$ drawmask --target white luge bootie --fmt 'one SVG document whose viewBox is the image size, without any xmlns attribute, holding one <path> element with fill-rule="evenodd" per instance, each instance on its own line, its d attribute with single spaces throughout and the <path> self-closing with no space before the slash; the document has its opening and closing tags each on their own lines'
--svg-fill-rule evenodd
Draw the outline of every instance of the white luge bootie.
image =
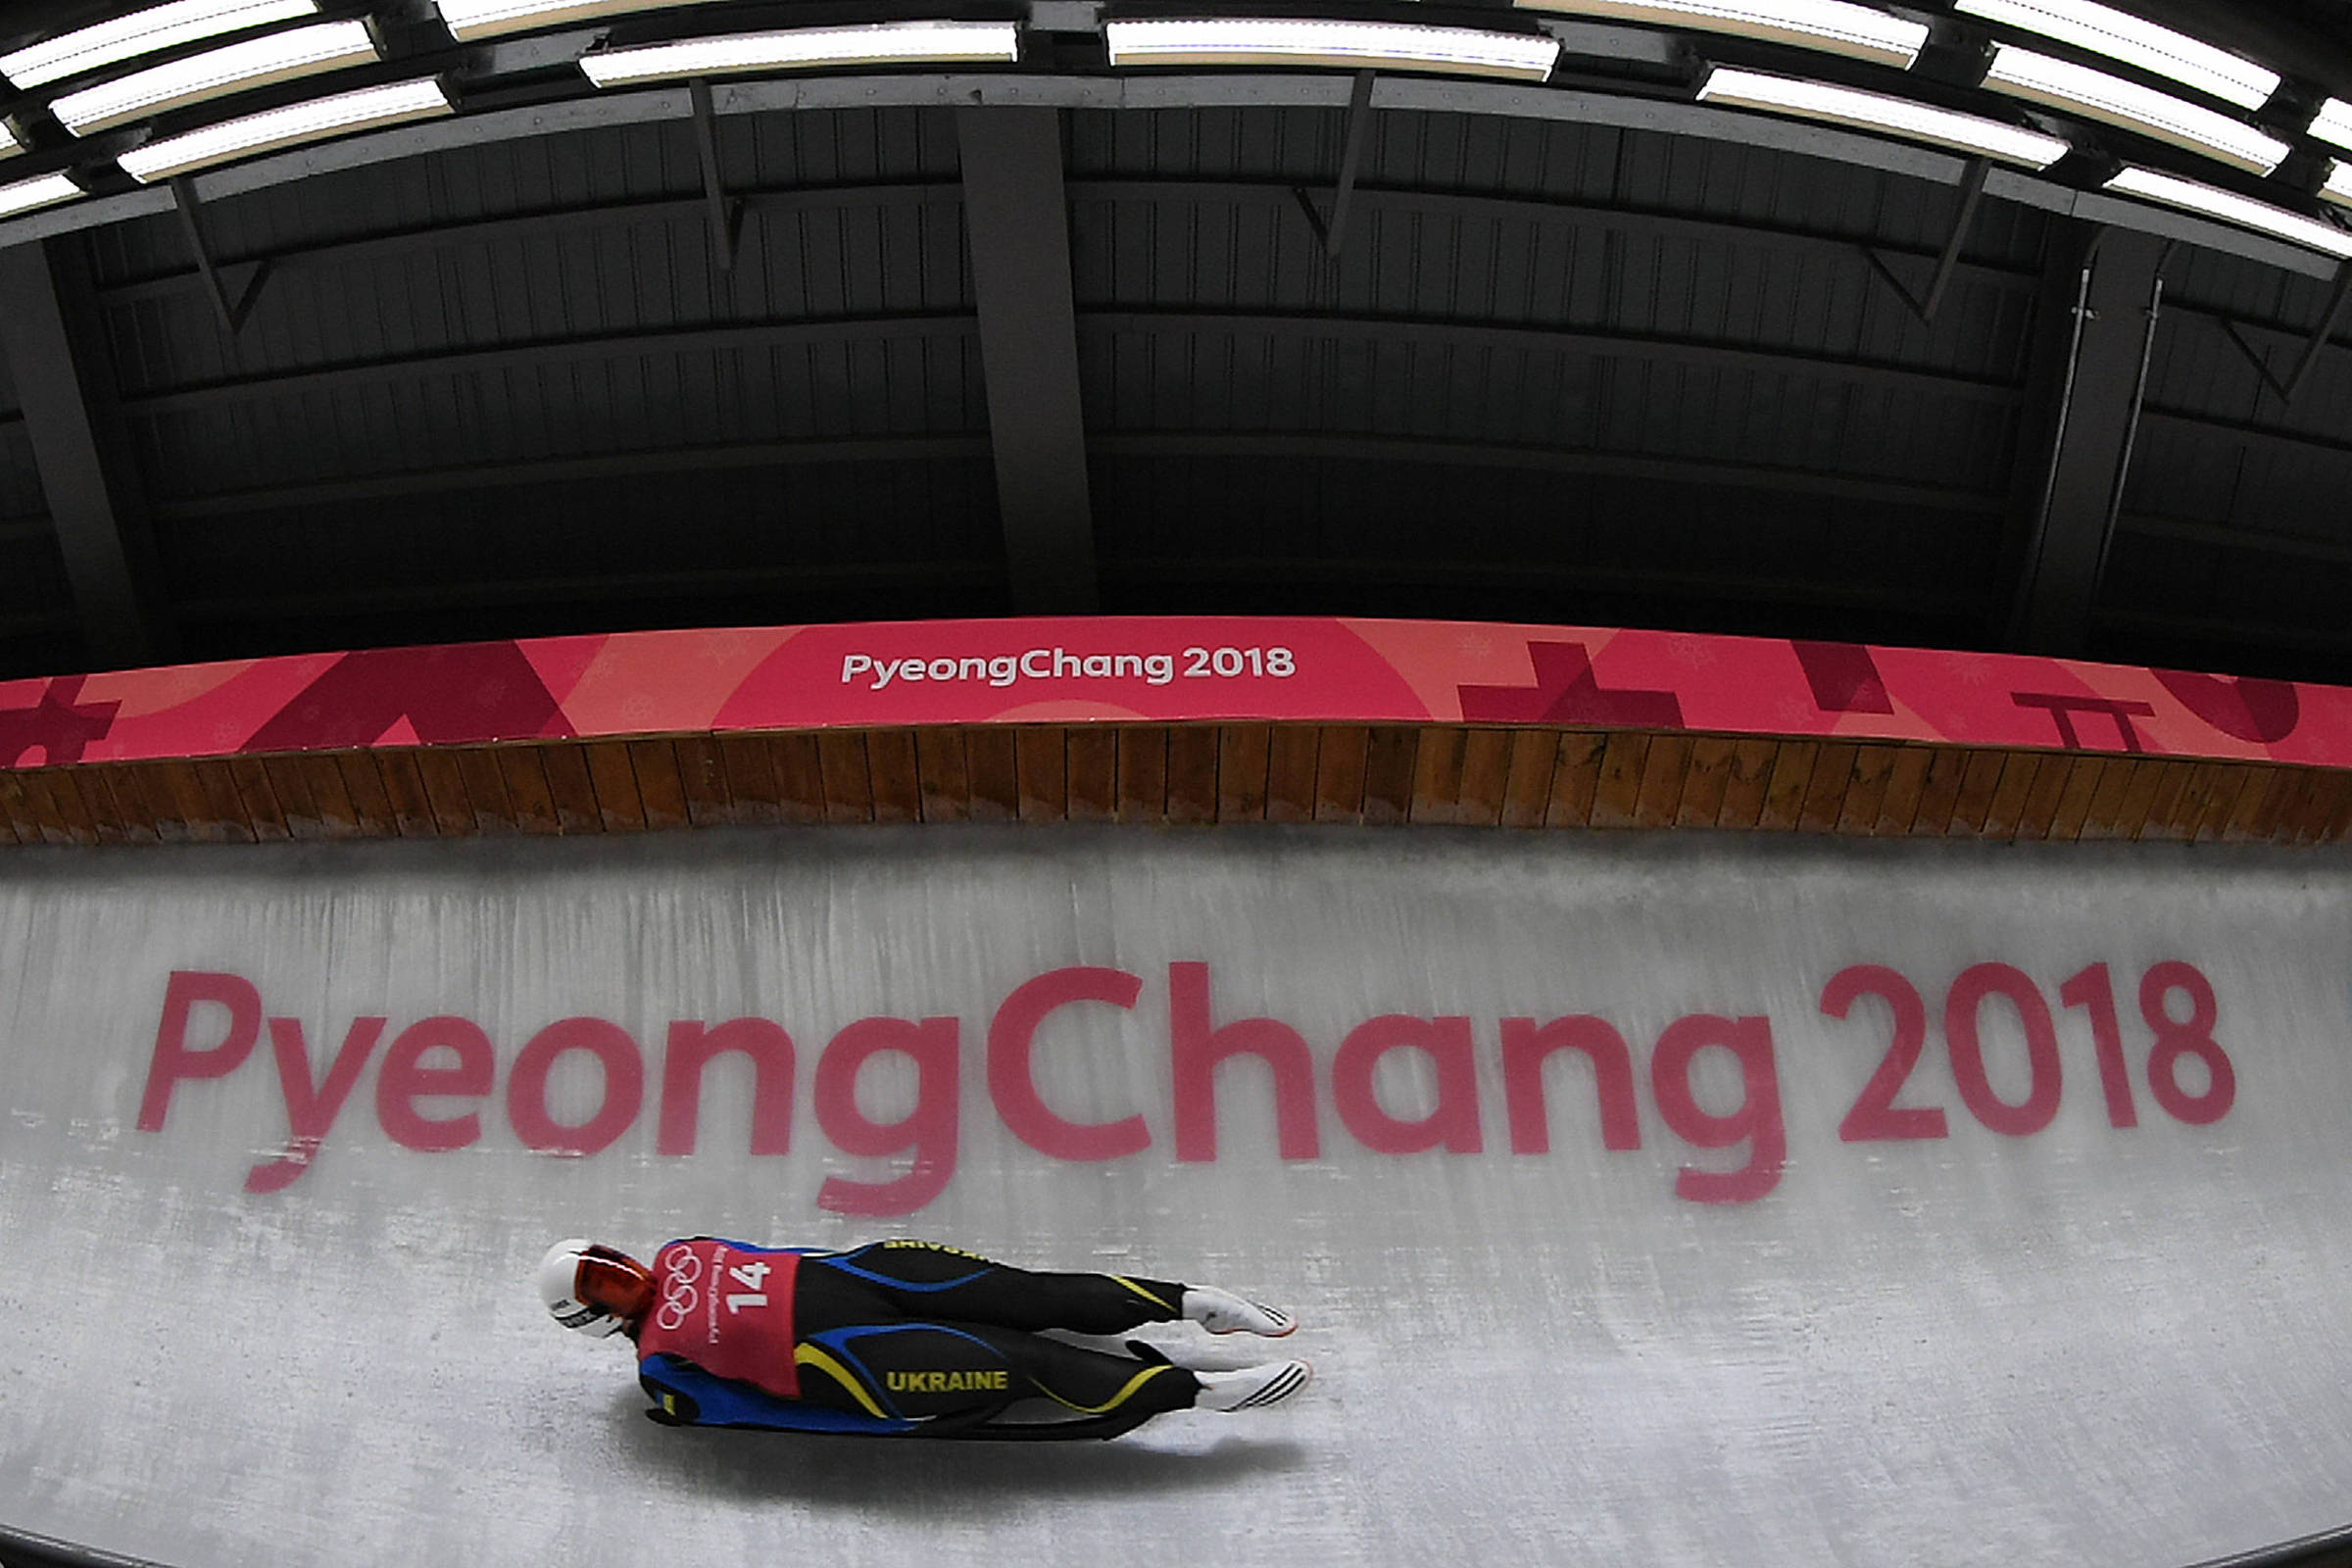
<svg viewBox="0 0 2352 1568">
<path fill-rule="evenodd" d="M 1193 1374 L 1200 1386 L 1194 1407 L 1224 1412 L 1260 1408 L 1277 1403 L 1303 1389 L 1312 1379 L 1311 1367 L 1305 1360 L 1292 1359 L 1229 1371 L 1200 1371 Z"/>
<path fill-rule="evenodd" d="M 1214 1287 L 1195 1286 L 1186 1288 L 1180 1303 L 1183 1318 L 1200 1324 L 1212 1334 L 1250 1333 L 1265 1337 L 1284 1337 L 1296 1330 L 1296 1320 L 1287 1312 Z"/>
</svg>

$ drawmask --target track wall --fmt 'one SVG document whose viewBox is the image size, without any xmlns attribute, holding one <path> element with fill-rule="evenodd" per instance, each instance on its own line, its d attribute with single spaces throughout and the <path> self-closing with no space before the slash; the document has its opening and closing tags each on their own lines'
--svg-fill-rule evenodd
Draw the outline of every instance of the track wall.
<svg viewBox="0 0 2352 1568">
<path fill-rule="evenodd" d="M 637 841 L 20 854 L 0 886 L 0 1305 L 21 1330 L 0 1367 L 0 1524 L 173 1564 L 453 1560 L 637 1563 L 646 1553 L 881 1565 L 976 1554 L 1086 1564 L 1194 1541 L 1225 1561 L 1747 1563 L 2199 1562 L 2339 1527 L 2352 1442 L 2352 885 L 2342 854 L 1334 831 L 1183 833 L 926 829 L 669 835 Z M 535 1304 L 527 1276 L 548 1240 L 581 1232 L 641 1249 L 697 1230 L 798 1245 L 921 1234 L 1026 1262 L 1216 1280 L 1296 1305 L 1322 1380 L 1300 1401 L 1256 1418 L 1181 1414 L 1112 1446 L 1016 1451 L 665 1431 L 643 1421 L 623 1351 L 561 1333 Z"/>
</svg>

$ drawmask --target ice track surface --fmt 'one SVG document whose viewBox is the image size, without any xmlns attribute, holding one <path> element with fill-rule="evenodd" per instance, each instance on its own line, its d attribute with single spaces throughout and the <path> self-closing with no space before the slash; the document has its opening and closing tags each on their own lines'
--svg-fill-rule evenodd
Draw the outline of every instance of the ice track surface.
<svg viewBox="0 0 2352 1568">
<path fill-rule="evenodd" d="M 0 1525 L 166 1565 L 714 1562 L 1099 1564 L 1166 1556 L 1222 1564 L 2191 1564 L 2345 1526 L 2352 1458 L 2352 860 L 2341 855 L 1434 833 L 930 830 L 689 834 L 642 841 L 12 854 L 0 873 Z M 640 1248 L 701 1231 L 788 1245 L 925 1235 L 1024 1262 L 1214 1281 L 1295 1307 L 1318 1382 L 1275 1411 L 1169 1416 L 1115 1444 L 1015 1448 L 663 1430 L 643 1419 L 624 1347 L 563 1333 L 532 1298 L 530 1267 L 549 1240 L 578 1232 Z M 1243 1360 L 1250 1341 L 1159 1335 Z"/>
</svg>

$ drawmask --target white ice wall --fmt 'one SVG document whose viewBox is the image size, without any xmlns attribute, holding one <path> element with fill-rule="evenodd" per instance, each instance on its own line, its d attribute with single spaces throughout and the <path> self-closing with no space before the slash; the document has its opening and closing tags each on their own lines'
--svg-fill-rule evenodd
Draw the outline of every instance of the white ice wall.
<svg viewBox="0 0 2352 1568">
<path fill-rule="evenodd" d="M 2352 860 L 2339 854 L 1994 848 L 1667 837 L 934 830 L 691 834 L 641 841 L 11 855 L 0 868 L 0 1524 L 172 1563 L 942 1561 L 1303 1563 L 2191 1563 L 2351 1522 L 2352 1388 Z M 694 1230 L 795 1245 L 923 1234 L 1022 1261 L 1227 1282 L 1296 1306 L 1322 1381 L 1293 1405 L 1253 1416 L 1176 1415 L 1110 1446 L 958 1446 L 664 1431 L 642 1420 L 623 1349 L 563 1334 L 532 1299 L 529 1266 L 552 1238 L 580 1231 L 642 1247 Z M 838 1031 L 867 1016 L 958 1019 L 956 1147 L 937 1198 L 904 1217 L 826 1212 L 824 1181 L 886 1182 L 906 1162 L 843 1153 L 817 1116 L 819 1064 Z M 310 1167 L 275 1193 L 244 1190 L 290 1126 L 270 1031 L 232 1072 L 173 1084 L 161 1129 L 141 1130 L 172 971 L 234 975 L 302 1032 L 318 1074 L 361 1015 L 387 1020 Z M 1298 1030 L 1315 1055 L 1316 1158 L 1278 1157 L 1268 1072 L 1237 1060 L 1218 1077 L 1218 1158 L 1177 1157 L 1169 965 L 1209 964 L 1215 1022 L 1269 1015 Z M 1943 1013 L 1953 978 L 1981 963 L 2015 965 L 2048 1002 L 2060 1056 L 2056 1113 L 2030 1136 L 1988 1131 L 1956 1089 Z M 583 1015 L 616 1024 L 645 1062 L 645 1104 L 609 1148 L 581 1157 L 526 1150 L 509 1103 L 514 1061 L 547 1024 Z M 1075 965 L 1135 975 L 1136 1006 L 1082 1003 L 1046 1018 L 1031 1062 L 1044 1105 L 1072 1124 L 1143 1119 L 1148 1147 L 1106 1161 L 1060 1160 L 1020 1141 L 991 1091 L 990 1021 L 1022 983 Z M 657 1153 L 663 1045 L 673 1019 L 771 1018 L 797 1045 L 789 1154 L 751 1154 L 747 1062 L 712 1067 L 694 1154 Z M 1565 1054 L 1546 1070 L 1552 1152 L 1513 1152 L 1499 1019 L 1603 1017 L 1631 1044 L 1640 1149 L 1602 1149 L 1592 1072 Z M 2226 1116 L 2192 1126 L 2156 1102 L 2139 979 L 2169 960 L 2208 977 L 2236 1092 Z M 1895 1105 L 1945 1110 L 1945 1138 L 1847 1144 L 1838 1129 L 1887 1049 L 1887 1004 L 1824 1016 L 1823 986 L 1863 961 L 1899 970 L 1924 996 L 1926 1049 Z M 1408 1047 L 1378 1060 L 1386 1135 L 1335 1086 L 1334 1055 L 1356 1025 L 1385 1014 L 1467 1017 L 1474 1077 L 1444 1102 L 1458 1150 L 1371 1149 L 1440 1102 L 1430 1059 Z M 384 1075 L 400 1037 L 433 1016 L 477 1025 L 496 1055 L 490 1095 L 412 1100 Z M 1699 1048 L 1679 1116 L 1663 1116 L 1652 1057 L 1678 1018 L 1764 1019 L 1769 1054 Z M 2114 1126 L 2085 1007 L 2060 1005 L 2062 984 L 2108 964 L 2136 1126 Z M 2014 1105 L 2031 1097 L 2021 1014 L 1998 999 L 1982 1008 L 1985 1091 Z M 948 1102 L 886 1051 L 857 1089 L 871 1121 Z M 1677 1133 L 1777 1103 L 1787 1142 L 1777 1174 L 1752 1136 L 1711 1151 Z M 548 1115 L 587 1123 L 609 1087 L 575 1051 L 548 1078 Z M 402 1112 L 480 1120 L 466 1147 L 427 1153 L 394 1142 Z M 1744 1201 L 1678 1197 L 1684 1170 L 1753 1170 Z M 172 1046 L 198 1053 L 224 1041 L 229 1009 L 201 1004 Z M 2214 1092 L 2194 1060 L 2178 1069 L 2180 1096 Z"/>
</svg>

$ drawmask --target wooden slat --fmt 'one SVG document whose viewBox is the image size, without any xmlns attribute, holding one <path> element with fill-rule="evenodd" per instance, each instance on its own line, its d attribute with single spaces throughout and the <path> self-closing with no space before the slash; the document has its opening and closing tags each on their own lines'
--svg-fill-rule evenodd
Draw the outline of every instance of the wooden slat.
<svg viewBox="0 0 2352 1568">
<path fill-rule="evenodd" d="M 12 823 L 21 843 L 29 846 L 71 843 L 64 825 L 52 808 L 47 808 L 36 787 L 36 773 L 29 770 L 0 771 L 0 796 L 7 800 Z"/>
<path fill-rule="evenodd" d="M 1163 725 L 1125 725 L 1117 730 L 1118 811 L 1121 821 L 1156 823 L 1165 819 L 1168 808 L 1168 767 L 1170 731 Z"/>
<path fill-rule="evenodd" d="M 627 741 L 626 748 L 644 813 L 645 827 L 649 830 L 669 830 L 689 825 L 689 816 L 674 745 L 665 737 Z"/>
<path fill-rule="evenodd" d="M 1524 729 L 1514 735 L 1500 819 L 1501 826 L 1526 829 L 1542 827 L 1551 799 L 1552 785 L 1562 746 L 1562 735 L 1551 730 Z"/>
<path fill-rule="evenodd" d="M 1329 725 L 1322 728 L 1317 752 L 1314 819 L 1324 822 L 1361 822 L 1364 818 L 1370 733 L 1366 725 Z"/>
<path fill-rule="evenodd" d="M 89 822 L 99 844 L 121 846 L 129 842 L 123 812 L 100 766 L 84 764 L 58 769 L 56 776 L 74 791 L 79 800 L 83 818 Z"/>
<path fill-rule="evenodd" d="M 2154 777 L 2161 764 L 2144 758 L 2108 758 L 2080 834 L 2082 840 L 2105 841 L 2130 837 L 2123 824 L 2131 795 L 2144 777 L 2152 794 Z"/>
<path fill-rule="evenodd" d="M 323 823 L 312 797 L 310 782 L 293 756 L 279 755 L 252 759 L 267 781 L 289 837 L 296 841 L 315 842 L 325 838 Z"/>
<path fill-rule="evenodd" d="M 1269 781 L 1271 741 L 1270 726 L 1263 724 L 1231 724 L 1218 727 L 1217 819 L 1228 822 L 1264 821 Z"/>
<path fill-rule="evenodd" d="M 2007 773 L 2008 754 L 1988 749 L 1969 753 L 1960 791 L 1950 816 L 1940 830 L 1953 836 L 1972 837 L 1984 835 L 2003 780 Z"/>
<path fill-rule="evenodd" d="M 2242 796 L 2254 778 L 2248 769 L 2233 763 L 2216 763 L 2213 767 L 2197 814 L 2189 825 L 2189 836 L 2193 842 L 2216 842 L 2222 839 Z"/>
<path fill-rule="evenodd" d="M 866 738 L 868 773 L 877 823 L 911 823 L 921 820 L 921 798 L 913 730 L 893 728 L 870 731 Z"/>
<path fill-rule="evenodd" d="M 1067 820 L 1068 793 L 1066 731 L 1060 727 L 1040 725 L 1020 728 L 1016 733 L 1016 776 L 1019 819 L 1030 822 Z"/>
<path fill-rule="evenodd" d="M 416 752 L 404 749 L 378 752 L 374 754 L 379 775 L 382 780 L 399 834 L 404 837 L 430 838 L 438 833 Z"/>
<path fill-rule="evenodd" d="M 95 842 L 95 831 L 85 828 L 77 835 L 59 798 L 55 783 L 47 768 L 30 770 L 24 775 L 24 786 L 44 843 L 61 846 Z"/>
<path fill-rule="evenodd" d="M 732 821 L 739 825 L 769 825 L 783 820 L 778 807 L 775 772 L 770 748 L 763 737 L 729 733 L 717 738 L 721 766 L 725 774 Z"/>
<path fill-rule="evenodd" d="M 510 836 L 520 830 L 498 760 L 488 747 L 458 747 L 454 753 L 473 813 L 475 831 L 486 836 Z"/>
<path fill-rule="evenodd" d="M 826 811 L 823 772 L 815 736 L 800 733 L 775 736 L 770 742 L 772 770 L 776 785 L 779 815 L 783 821 L 796 824 L 813 824 L 825 821 Z M 1009 735 L 1004 738 L 1009 750 Z"/>
<path fill-rule="evenodd" d="M 1479 727 L 1466 732 L 1456 820 L 1472 825 L 1494 826 L 1500 822 L 1509 777 L 1513 731 Z"/>
<path fill-rule="evenodd" d="M 1569 731 L 1561 735 L 1560 750 L 1554 772 L 1551 796 L 1546 808 L 1545 826 L 1553 828 L 1578 828 L 1590 826 L 1611 737 L 1606 732 Z"/>
<path fill-rule="evenodd" d="M 2073 775 L 2077 759 L 2061 754 L 2044 754 L 2026 800 L 2014 836 L 2025 841 L 2048 840 L 2060 805 Z"/>
<path fill-rule="evenodd" d="M 824 805 L 824 821 L 834 824 L 869 823 L 874 819 L 874 808 L 864 734 L 855 731 L 819 731 L 816 742 Z M 648 827 L 655 825 L 649 799 Z"/>
<path fill-rule="evenodd" d="M 2092 802 L 2107 771 L 2107 759 L 2100 757 L 2077 757 L 2072 760 L 2073 764 L 2049 827 L 2048 836 L 2053 841 L 2072 843 L 2079 840 L 2087 821 Z"/>
<path fill-rule="evenodd" d="M 1793 831 L 1800 822 L 1822 743 L 1811 741 L 1782 741 L 1777 747 L 1757 822 L 1758 828 L 1770 831 Z"/>
<path fill-rule="evenodd" d="M 1818 833 L 1834 832 L 1843 812 L 1845 797 L 1854 786 L 1856 764 L 1861 751 L 1858 743 L 1839 741 L 1820 742 L 1797 825 L 1800 831 Z"/>
<path fill-rule="evenodd" d="M 1858 745 L 1849 786 L 1841 803 L 1837 826 L 1838 832 L 1858 836 L 1875 833 L 1890 784 L 1897 749 L 1889 744 Z"/>
<path fill-rule="evenodd" d="M 76 843 L 85 846 L 123 844 L 123 833 L 111 799 L 101 796 L 87 777 L 88 765 L 73 765 L 42 769 L 42 774 L 68 821 Z"/>
<path fill-rule="evenodd" d="M 1169 730 L 1167 820 L 1178 823 L 1202 824 L 1214 820 L 1218 803 L 1219 733 L 1215 727 L 1202 725 L 1179 725 Z"/>
<path fill-rule="evenodd" d="M 576 745 L 559 745 L 544 749 L 540 763 L 557 823 L 557 832 L 568 835 L 606 832 L 605 816 L 593 779 L 588 752 Z"/>
<path fill-rule="evenodd" d="M 2247 767 L 2245 780 L 2230 812 L 2221 825 L 2220 836 L 2224 842 L 2247 842 L 2256 838 L 2255 824 L 2261 816 L 2277 780 L 2277 769 L 2267 766 Z"/>
<path fill-rule="evenodd" d="M 1419 731 L 1412 794 L 1408 816 L 1412 823 L 1442 825 L 1459 822 L 1463 771 L 1467 749 L 1467 731 L 1459 726 L 1425 726 Z"/>
<path fill-rule="evenodd" d="M 536 835 L 552 835 L 563 831 L 543 759 L 549 748 L 535 745 L 508 745 L 491 748 L 488 754 L 495 762 L 505 788 L 513 821 L 520 832 Z"/>
<path fill-rule="evenodd" d="M 2252 842 L 2268 841 L 2272 836 L 2282 805 L 2299 781 L 2299 770 L 2281 767 L 2266 768 L 2259 794 L 2241 798 L 2237 811 L 2233 813 L 2228 837 Z"/>
<path fill-rule="evenodd" d="M 619 741 L 593 741 L 586 746 L 589 774 L 603 829 L 607 832 L 643 832 L 646 826 L 645 810 L 626 743 Z"/>
<path fill-rule="evenodd" d="M 147 763 L 121 763 L 104 766 L 101 770 L 122 810 L 127 843 L 156 846 L 165 842 L 166 815 L 172 808 L 168 790 L 163 790 L 160 800 L 151 789 L 152 769 Z M 0 845 L 9 839 L 5 829 L 0 829 Z M 170 825 L 177 833 L 179 825 L 174 816 Z"/>
<path fill-rule="evenodd" d="M 93 843 L 120 847 L 127 841 L 119 809 L 111 793 L 89 764 L 56 768 L 51 775 L 60 790 L 71 794 L 75 804 L 76 818 L 87 825 Z"/>
<path fill-rule="evenodd" d="M 180 812 L 176 798 L 161 764 L 154 762 L 123 764 L 118 792 L 128 786 L 142 806 L 159 843 L 172 844 L 190 842 L 192 837 Z M 4 821 L 0 823 L 0 842 L 5 842 L 9 834 Z"/>
<path fill-rule="evenodd" d="M 2343 842 L 2352 837 L 2352 775 L 2348 775 L 2346 788 L 2342 802 L 2322 828 L 2319 836 L 2321 842 L 2331 844 Z"/>
<path fill-rule="evenodd" d="M 327 840 L 348 841 L 362 836 L 357 809 L 349 795 L 336 756 L 315 752 L 300 754 L 291 760 L 307 785 L 322 835 Z"/>
<path fill-rule="evenodd" d="M 1316 726 L 1301 724 L 1280 724 L 1271 729 L 1268 759 L 1265 815 L 1269 821 L 1303 822 L 1314 820 L 1317 804 L 1318 757 L 1322 731 Z"/>
<path fill-rule="evenodd" d="M 149 798 L 146 764 L 108 762 L 79 764 L 73 771 L 103 843 L 151 847 L 165 842 L 156 807 Z M 13 843 L 13 830 L 0 820 L 0 848 Z M 167 791 L 164 805 L 170 805 Z"/>
<path fill-rule="evenodd" d="M 978 821 L 1009 821 L 1019 816 L 1020 799 L 1015 736 L 1011 730 L 993 727 L 978 727 L 967 731 L 967 762 L 971 783 L 971 817 Z"/>
<path fill-rule="evenodd" d="M 1734 742 L 1723 800 L 1715 821 L 1718 827 L 1745 830 L 1757 828 L 1780 751 L 1779 743 L 1767 737 L 1746 737 Z"/>
<path fill-rule="evenodd" d="M 1946 836 L 1961 794 L 1973 753 L 1954 747 L 1922 748 L 1930 758 L 1910 825 L 1903 831 L 1922 836 Z"/>
<path fill-rule="evenodd" d="M 72 842 L 77 846 L 91 847 L 106 842 L 97 819 L 76 779 L 77 768 L 60 767 L 46 770 L 42 773 Z"/>
<path fill-rule="evenodd" d="M 1641 792 L 1637 800 L 1635 815 L 1638 826 L 1652 828 L 1671 826 L 1679 811 L 1693 740 L 1687 734 L 1672 733 L 1653 736 L 1644 760 Z"/>
<path fill-rule="evenodd" d="M 2344 809 L 2347 799 L 2352 799 L 2352 772 L 2329 770 L 2317 774 L 2312 792 L 2294 825 L 2290 842 L 2297 845 L 2309 845 L 2325 842 L 2329 825 Z"/>
<path fill-rule="evenodd" d="M 227 765 L 247 825 L 257 842 L 282 842 L 291 840 L 291 830 L 261 759 L 252 757 L 231 757 Z"/>
<path fill-rule="evenodd" d="M 1418 766 L 1419 730 L 1406 726 L 1370 726 L 1367 730 L 1362 817 L 1366 824 L 1389 825 L 1405 821 L 1411 808 L 1412 782 Z"/>
<path fill-rule="evenodd" d="M 1674 826 L 1683 827 L 1713 827 L 1721 816 L 1737 743 L 1733 737 L 1719 735 L 1693 736 Z"/>
<path fill-rule="evenodd" d="M 24 801 L 24 793 L 21 770 L 0 768 L 0 845 L 22 846 L 39 843 L 37 833 L 27 833 L 29 809 Z"/>
<path fill-rule="evenodd" d="M 919 781 L 921 817 L 926 822 L 967 821 L 970 814 L 970 791 L 964 731 L 946 727 L 928 727 L 915 732 L 916 767 Z"/>
<path fill-rule="evenodd" d="M 34 825 L 43 844 L 60 846 L 70 845 L 79 842 L 57 796 L 47 771 L 40 768 L 20 775 Z M 94 832 L 87 832 L 85 837 L 94 843 Z"/>
<path fill-rule="evenodd" d="M 169 796 L 171 812 L 178 819 L 183 841 L 201 843 L 220 842 L 211 823 L 204 788 L 192 765 L 185 760 L 171 760 L 151 764 L 150 795 Z"/>
<path fill-rule="evenodd" d="M 1934 757 L 1929 749 L 1918 747 L 1897 747 L 1887 784 L 1873 832 L 1883 836 L 1907 836 L 1913 831 Z"/>
<path fill-rule="evenodd" d="M 1118 813 L 1118 731 L 1109 725 L 1090 723 L 1071 726 L 1067 732 L 1065 751 L 1068 782 L 1067 814 L 1070 820 L 1095 822 L 1114 820 Z"/>
<path fill-rule="evenodd" d="M 2271 835 L 2271 842 L 2282 845 L 2292 845 L 2303 841 L 2307 825 L 2323 800 L 2332 801 L 2331 774 L 2326 769 L 2299 767 L 2293 770 L 2297 776 L 2294 786 L 2283 802 Z"/>
<path fill-rule="evenodd" d="M 2185 769 L 2181 764 L 2162 759 L 2141 758 L 2133 765 L 2128 787 L 2116 812 L 2113 831 L 2117 838 L 2137 841 L 2143 834 L 2168 780 L 2176 780 Z"/>
<path fill-rule="evenodd" d="M 343 780 L 346 797 L 351 804 L 358 829 L 364 836 L 381 838 L 396 837 L 401 831 L 373 753 L 362 751 L 338 753 L 333 760 Z"/>
<path fill-rule="evenodd" d="M 192 759 L 188 765 L 201 797 L 199 804 L 207 843 L 255 843 L 255 835 L 225 759 L 214 758 Z"/>
<path fill-rule="evenodd" d="M 7 776 L 17 793 L 25 824 L 24 835 L 27 842 L 47 846 L 65 846 L 74 841 L 51 796 L 43 769 L 11 771 Z"/>
<path fill-rule="evenodd" d="M 452 752 L 425 748 L 414 754 L 430 808 L 434 833 L 444 837 L 468 837 L 477 831 L 477 823 L 457 758 Z"/>
<path fill-rule="evenodd" d="M 2243 774 L 2229 764 L 2205 762 L 2194 764 L 2188 780 L 2176 807 L 2173 837 L 2191 842 L 2216 833 L 2235 800 L 2235 791 L 2243 785 Z"/>
<path fill-rule="evenodd" d="M 2287 770 L 2292 776 L 2292 784 L 2282 793 L 2268 838 L 2274 844 L 2290 844 L 2294 842 L 2302 819 L 2308 812 L 2323 776 L 2320 769 L 2298 767 Z"/>
<path fill-rule="evenodd" d="M 734 821 L 734 808 L 726 777 L 723 758 L 715 738 L 708 735 L 680 735 L 671 742 L 681 792 L 689 821 L 696 827 L 726 825 Z"/>
<path fill-rule="evenodd" d="M 2168 760 L 2156 769 L 2153 790 L 2139 816 L 2132 825 L 2132 838 L 2159 842 L 2183 837 L 2177 823 L 2182 794 L 2192 780 L 2197 764 L 2182 760 Z"/>
<path fill-rule="evenodd" d="M 128 808 L 138 811 L 145 838 L 134 837 L 134 842 L 159 844 L 184 842 L 185 833 L 167 786 L 152 763 L 124 763 L 114 769 L 116 791 Z"/>
<path fill-rule="evenodd" d="M 185 801 L 179 781 L 174 775 L 174 764 L 168 761 L 152 761 L 138 765 L 145 776 L 146 793 L 156 808 L 159 831 L 166 844 L 196 842 L 195 827 L 188 821 Z"/>
<path fill-rule="evenodd" d="M 2040 754 L 2030 752 L 2002 753 L 1999 778 L 1983 819 L 1982 832 L 1987 838 L 2005 839 L 2015 836 L 2026 809 L 2027 801 L 2040 767 Z"/>
<path fill-rule="evenodd" d="M 1619 731 L 1607 736 L 1589 823 L 1595 828 L 1620 828 L 1636 825 L 1651 736 L 1640 731 Z"/>
<path fill-rule="evenodd" d="M 2316 843 L 2325 821 L 2333 815 L 2346 775 L 2332 770 L 2309 769 L 2306 787 L 2301 793 L 2290 818 L 2282 818 L 2275 842 L 2292 845 L 2307 845 Z"/>
<path fill-rule="evenodd" d="M 2183 772 L 2178 789 L 2168 805 L 2160 835 L 2152 823 L 2150 835 L 2180 842 L 2193 841 L 2199 824 L 2211 806 L 2213 797 L 2226 776 L 2226 770 L 2216 763 L 2190 760 L 2182 762 Z"/>
</svg>

